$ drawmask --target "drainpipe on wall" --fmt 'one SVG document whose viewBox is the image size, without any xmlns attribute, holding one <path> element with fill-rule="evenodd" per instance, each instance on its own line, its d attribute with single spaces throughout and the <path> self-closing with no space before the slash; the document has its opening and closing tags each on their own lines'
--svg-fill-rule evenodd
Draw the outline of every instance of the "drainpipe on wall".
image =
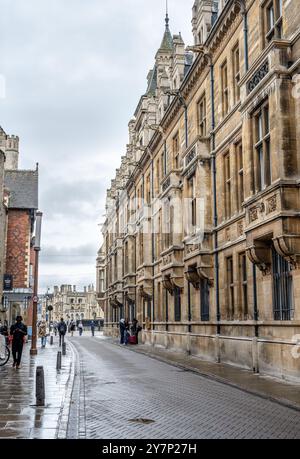
<svg viewBox="0 0 300 459">
<path fill-rule="evenodd" d="M 243 18 L 243 22 L 244 42 L 244 48 L 245 68 L 245 73 L 247 73 L 249 69 L 249 55 L 248 36 L 248 14 L 247 12 L 245 0 L 239 0 L 241 8 L 241 13 Z"/>
<path fill-rule="evenodd" d="M 164 173 L 166 176 L 167 172 L 167 143 L 165 139 L 164 144 Z"/>
<path fill-rule="evenodd" d="M 241 12 L 243 19 L 244 44 L 245 64 L 245 73 L 247 73 L 249 69 L 249 56 L 248 35 L 249 31 L 248 26 L 248 15 L 245 0 L 238 0 L 240 4 L 241 8 Z M 256 322 L 255 327 L 255 337 L 259 337 L 259 327 L 257 324 L 259 317 L 258 307 L 257 288 L 257 271 L 256 266 L 253 262 L 252 266 L 253 286 L 254 310 L 254 321 Z"/>
<path fill-rule="evenodd" d="M 136 320 L 137 316 L 137 305 L 138 301 L 137 292 L 137 249 L 136 245 L 137 241 L 136 237 L 134 237 L 134 259 L 135 267 L 134 265 L 135 279 L 135 317 L 134 317 Z M 136 201 L 136 185 L 135 183 L 134 189 L 135 203 Z"/>
<path fill-rule="evenodd" d="M 216 300 L 216 308 L 217 330 L 217 335 L 220 335 L 221 331 L 221 327 L 220 322 L 221 318 L 220 307 L 219 282 L 219 265 L 218 242 L 218 236 L 216 228 L 218 223 L 217 206 L 217 193 L 216 172 L 215 141 L 215 109 L 214 98 L 215 94 L 214 81 L 214 66 L 211 60 L 210 69 L 211 95 L 212 119 L 211 147 L 212 155 L 212 163 L 213 185 L 213 204 L 214 214 L 213 218 L 214 222 L 214 260 L 215 278 Z"/>
<path fill-rule="evenodd" d="M 154 260 L 155 262 L 154 243 L 155 243 L 154 236 L 154 226 L 152 225 L 152 278 L 153 276 L 152 283 L 152 330 L 155 330 L 154 320 L 155 320 L 154 314 L 155 310 L 155 283 L 154 279 L 155 273 Z M 154 169 L 153 158 L 151 158 L 151 164 L 152 184 L 152 204 L 154 200 Z M 153 223 L 153 217 L 152 219 L 152 223 Z"/>
<path fill-rule="evenodd" d="M 191 322 L 192 318 L 191 309 L 191 285 L 189 281 L 188 282 L 188 321 L 189 323 L 188 328 L 188 332 L 191 333 L 192 329 Z"/>
</svg>

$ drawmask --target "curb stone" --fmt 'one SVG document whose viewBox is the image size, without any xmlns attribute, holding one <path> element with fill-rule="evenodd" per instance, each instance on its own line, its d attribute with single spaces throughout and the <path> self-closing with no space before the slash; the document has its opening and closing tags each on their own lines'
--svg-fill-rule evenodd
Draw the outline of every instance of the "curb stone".
<svg viewBox="0 0 300 459">
<path fill-rule="evenodd" d="M 71 405 L 71 399 L 75 378 L 75 366 L 76 358 L 72 345 L 68 345 L 72 355 L 71 358 L 71 367 L 69 376 L 68 380 L 66 384 L 66 389 L 61 411 L 58 422 L 58 427 L 56 437 L 56 439 L 66 439 L 67 437 L 68 424 Z"/>
</svg>

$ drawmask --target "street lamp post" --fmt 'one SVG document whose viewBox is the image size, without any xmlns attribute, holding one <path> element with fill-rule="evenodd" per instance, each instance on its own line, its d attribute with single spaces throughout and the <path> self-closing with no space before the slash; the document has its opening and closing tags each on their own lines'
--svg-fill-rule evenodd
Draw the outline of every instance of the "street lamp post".
<svg viewBox="0 0 300 459">
<path fill-rule="evenodd" d="M 35 238 L 34 245 L 35 257 L 34 280 L 33 304 L 32 325 L 32 337 L 30 353 L 32 355 L 37 355 L 37 318 L 38 296 L 38 273 L 39 257 L 39 253 L 41 249 L 40 245 L 41 239 L 42 212 L 36 212 L 36 221 Z"/>
</svg>

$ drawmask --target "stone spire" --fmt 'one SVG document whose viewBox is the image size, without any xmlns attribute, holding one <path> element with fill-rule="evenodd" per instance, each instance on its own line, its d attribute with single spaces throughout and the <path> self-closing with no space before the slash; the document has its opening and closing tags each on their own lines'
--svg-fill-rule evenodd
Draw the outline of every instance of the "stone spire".
<svg viewBox="0 0 300 459">
<path fill-rule="evenodd" d="M 165 31 L 162 42 L 160 47 L 160 51 L 172 51 L 173 49 L 173 39 L 170 31 L 169 24 L 168 5 L 168 0 L 166 0 L 166 8 L 165 27 Z"/>
</svg>

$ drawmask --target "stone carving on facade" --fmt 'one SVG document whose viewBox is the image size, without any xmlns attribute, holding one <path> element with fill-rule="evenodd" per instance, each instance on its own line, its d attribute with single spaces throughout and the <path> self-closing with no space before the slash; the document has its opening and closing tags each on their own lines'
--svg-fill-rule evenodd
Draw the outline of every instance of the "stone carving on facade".
<svg viewBox="0 0 300 459">
<path fill-rule="evenodd" d="M 248 85 L 247 83 L 248 93 L 251 93 L 255 88 L 263 79 L 269 72 L 269 62 L 267 61 L 265 61 L 261 67 L 256 72 L 248 83 Z"/>
<path fill-rule="evenodd" d="M 167 190 L 170 187 L 171 183 L 170 177 L 168 177 L 165 181 L 162 186 L 162 190 L 163 192 Z"/>
<path fill-rule="evenodd" d="M 254 207 L 249 210 L 249 216 L 250 222 L 253 222 L 257 220 L 258 218 L 258 211 L 257 207 Z"/>
<path fill-rule="evenodd" d="M 238 236 L 243 236 L 244 234 L 244 224 L 241 220 L 240 222 L 238 222 L 237 226 Z"/>
<path fill-rule="evenodd" d="M 163 264 L 166 265 L 171 264 L 172 262 L 172 256 L 170 253 L 168 256 L 167 254 L 164 258 L 163 256 Z"/>
<path fill-rule="evenodd" d="M 249 214 L 250 223 L 255 221 L 258 220 L 259 216 L 259 213 L 262 214 L 265 212 L 265 204 L 262 202 L 255 206 L 251 208 L 250 207 Z"/>
<path fill-rule="evenodd" d="M 195 159 L 196 155 L 196 147 L 194 147 L 187 155 L 185 159 L 185 165 L 186 167 Z"/>
<path fill-rule="evenodd" d="M 255 241 L 253 246 L 247 248 L 246 251 L 247 255 L 251 262 L 257 266 L 259 270 L 263 273 L 264 276 L 271 274 L 271 250 L 265 241 Z"/>
<path fill-rule="evenodd" d="M 293 270 L 298 269 L 300 265 L 300 237 L 292 235 L 282 235 L 273 239 L 273 243 L 276 250 L 291 266 Z"/>
<path fill-rule="evenodd" d="M 277 210 L 277 195 L 275 195 L 270 198 L 269 198 L 267 202 L 268 202 L 268 213 L 271 213 Z"/>
</svg>

